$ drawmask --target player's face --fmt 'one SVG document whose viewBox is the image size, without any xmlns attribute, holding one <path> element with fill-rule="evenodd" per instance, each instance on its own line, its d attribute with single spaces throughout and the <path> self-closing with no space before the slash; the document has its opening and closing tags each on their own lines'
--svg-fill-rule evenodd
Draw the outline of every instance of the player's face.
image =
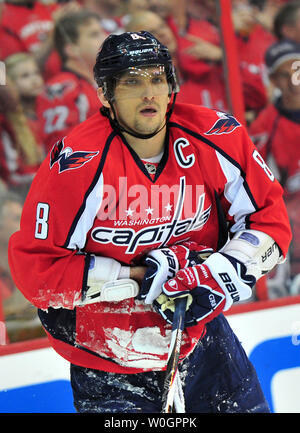
<svg viewBox="0 0 300 433">
<path fill-rule="evenodd" d="M 143 134 L 149 134 L 159 130 L 164 123 L 169 99 L 169 88 L 163 66 L 154 66 L 145 68 L 132 68 L 125 72 L 117 81 L 114 96 L 114 106 L 119 124 L 128 129 Z"/>
<path fill-rule="evenodd" d="M 37 96 L 42 90 L 44 82 L 41 74 L 38 67 L 34 61 L 29 59 L 25 61 L 19 62 L 14 68 L 11 73 L 11 77 L 16 88 L 21 97 L 33 98 Z"/>
<path fill-rule="evenodd" d="M 78 39 L 76 43 L 78 57 L 84 61 L 88 67 L 94 66 L 95 59 L 99 49 L 99 47 L 107 36 L 103 30 L 98 20 L 93 18 L 86 23 L 82 24 L 79 28 L 79 35 Z"/>
</svg>

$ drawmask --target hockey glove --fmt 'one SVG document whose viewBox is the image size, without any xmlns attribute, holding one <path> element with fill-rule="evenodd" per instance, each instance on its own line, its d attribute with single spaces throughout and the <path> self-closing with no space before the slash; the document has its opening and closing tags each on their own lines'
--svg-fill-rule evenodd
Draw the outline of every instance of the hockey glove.
<svg viewBox="0 0 300 433">
<path fill-rule="evenodd" d="M 168 323 L 172 323 L 175 309 L 175 299 L 183 296 L 187 296 L 187 309 L 185 317 L 185 327 L 196 325 L 200 320 L 204 324 L 210 321 L 223 311 L 228 310 L 233 302 L 248 299 L 252 294 L 251 288 L 254 284 L 255 280 L 252 276 L 246 275 L 246 267 L 240 262 L 230 256 L 218 253 L 214 253 L 202 264 L 182 269 L 177 272 L 176 277 L 166 282 L 163 286 L 163 292 L 153 303 L 154 307 L 164 318 Z"/>
<path fill-rule="evenodd" d="M 193 242 L 185 242 L 168 248 L 157 249 L 150 252 L 145 259 L 144 262 L 147 267 L 145 275 L 141 284 L 140 292 L 137 298 L 141 300 L 145 300 L 145 304 L 152 304 L 154 300 L 162 293 L 162 285 L 168 280 L 174 277 L 179 270 L 186 267 L 201 263 L 211 254 L 213 253 L 213 249 L 207 247 Z"/>
</svg>

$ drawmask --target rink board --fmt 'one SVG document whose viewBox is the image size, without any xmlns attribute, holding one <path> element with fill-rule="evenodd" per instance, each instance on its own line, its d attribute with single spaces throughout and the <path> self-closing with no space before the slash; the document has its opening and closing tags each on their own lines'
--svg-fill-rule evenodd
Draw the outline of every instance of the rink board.
<svg viewBox="0 0 300 433">
<path fill-rule="evenodd" d="M 233 329 L 239 338 L 256 369 L 264 392 L 273 413 L 300 413 L 300 296 L 262 303 L 245 304 L 235 307 L 227 317 Z M 15 343 L 0 347 L 0 413 L 71 413 L 75 412 L 73 405 L 69 374 L 69 364 L 50 347 L 46 338 L 22 343 Z"/>
</svg>

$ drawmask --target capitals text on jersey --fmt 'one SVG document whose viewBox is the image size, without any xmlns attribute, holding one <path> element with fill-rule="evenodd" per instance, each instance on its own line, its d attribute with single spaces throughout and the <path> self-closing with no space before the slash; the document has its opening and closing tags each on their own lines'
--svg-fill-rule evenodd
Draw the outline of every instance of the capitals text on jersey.
<svg viewBox="0 0 300 433">
<path fill-rule="evenodd" d="M 180 190 L 173 217 L 169 223 L 155 225 L 136 231 L 130 228 L 122 229 L 118 228 L 100 227 L 93 229 L 91 236 L 94 241 L 103 244 L 110 244 L 121 246 L 127 246 L 126 254 L 131 254 L 135 253 L 137 247 L 141 245 L 158 245 L 161 247 L 165 246 L 172 237 L 178 237 L 195 230 L 200 230 L 207 223 L 211 210 L 211 206 L 204 210 L 205 193 L 201 194 L 198 200 L 198 206 L 195 214 L 190 218 L 180 219 L 182 213 L 186 192 L 185 177 L 180 177 Z"/>
</svg>

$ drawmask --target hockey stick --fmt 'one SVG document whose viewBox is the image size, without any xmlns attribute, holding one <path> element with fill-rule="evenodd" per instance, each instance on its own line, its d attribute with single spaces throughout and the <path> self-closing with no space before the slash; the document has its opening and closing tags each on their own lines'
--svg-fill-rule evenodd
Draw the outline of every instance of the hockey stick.
<svg viewBox="0 0 300 433">
<path fill-rule="evenodd" d="M 171 341 L 169 349 L 168 361 L 166 371 L 162 398 L 163 404 L 162 408 L 162 412 L 167 413 L 173 412 L 174 408 L 174 396 L 179 379 L 179 375 L 178 366 L 182 337 L 182 333 L 184 328 L 184 320 L 186 308 L 187 298 L 183 297 L 175 300 L 175 309 L 173 322 L 172 327 L 172 334 Z"/>
</svg>

